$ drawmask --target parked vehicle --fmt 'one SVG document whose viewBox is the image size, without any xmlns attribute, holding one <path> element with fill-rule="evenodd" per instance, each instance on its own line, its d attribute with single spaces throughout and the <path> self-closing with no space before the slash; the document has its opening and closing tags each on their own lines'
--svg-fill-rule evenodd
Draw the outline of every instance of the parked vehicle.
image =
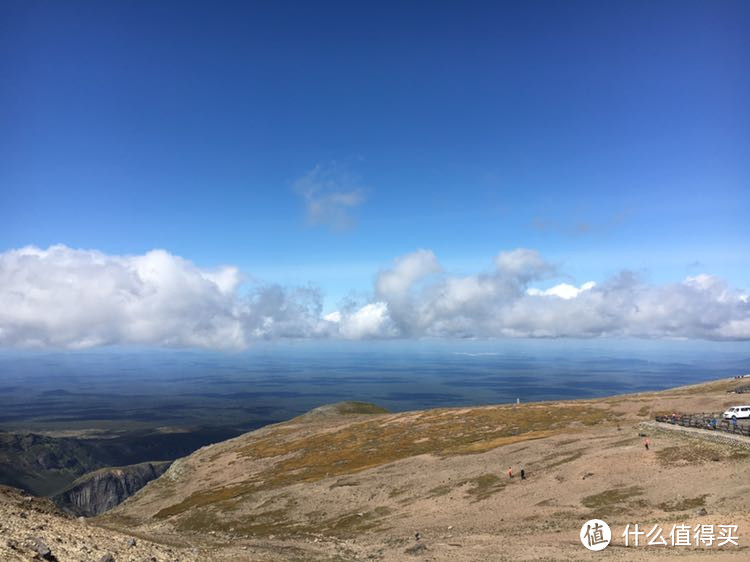
<svg viewBox="0 0 750 562">
<path fill-rule="evenodd" d="M 746 419 L 750 418 L 750 406 L 738 406 L 730 408 L 722 414 L 723 418 L 727 420 L 732 419 Z"/>
</svg>

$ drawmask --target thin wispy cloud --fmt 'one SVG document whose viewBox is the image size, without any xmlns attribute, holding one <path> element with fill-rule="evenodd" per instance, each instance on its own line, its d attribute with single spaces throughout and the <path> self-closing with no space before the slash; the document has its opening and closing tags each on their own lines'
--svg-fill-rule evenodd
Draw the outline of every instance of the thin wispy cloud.
<svg viewBox="0 0 750 562">
<path fill-rule="evenodd" d="M 559 220 L 537 217 L 532 220 L 530 224 L 531 228 L 542 233 L 575 237 L 593 235 L 599 235 L 612 232 L 626 223 L 632 215 L 632 211 L 622 211 L 607 217 L 596 219 L 566 220 Z"/>
<path fill-rule="evenodd" d="M 700 273 L 669 284 L 649 284 L 628 270 L 599 282 L 589 281 L 578 286 L 562 283 L 543 290 L 538 286 L 561 272 L 532 249 L 519 249 L 497 253 L 491 271 L 458 277 L 447 273 L 433 252 L 424 249 L 396 258 L 391 266 L 377 273 L 370 298 L 323 315 L 322 292 L 313 286 L 289 287 L 255 281 L 250 286 L 236 266 L 208 270 L 162 249 L 139 255 L 122 256 L 58 245 L 45 249 L 27 247 L 0 253 L 0 346 L 23 348 L 83 348 L 107 345 L 137 345 L 241 350 L 258 340 L 293 338 L 337 338 L 350 340 L 429 337 L 456 338 L 564 337 L 579 338 L 615 337 L 750 340 L 750 296 L 714 276 Z"/>
<path fill-rule="evenodd" d="M 358 178 L 335 161 L 325 165 L 317 165 L 303 176 L 296 180 L 293 185 L 294 191 L 303 199 L 307 223 L 311 226 L 326 226 L 335 230 L 345 230 L 351 228 L 355 225 L 355 210 L 365 202 L 366 196 L 366 190 L 361 186 Z"/>
</svg>

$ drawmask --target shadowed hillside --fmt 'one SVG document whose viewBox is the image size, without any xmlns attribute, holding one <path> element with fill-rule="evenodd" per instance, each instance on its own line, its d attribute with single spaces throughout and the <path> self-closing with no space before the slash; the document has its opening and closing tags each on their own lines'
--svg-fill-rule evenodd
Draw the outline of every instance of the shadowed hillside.
<svg viewBox="0 0 750 562">
<path fill-rule="evenodd" d="M 149 461 L 159 461 L 170 460 L 187 455 L 202 446 L 235 436 L 240 432 L 227 428 L 198 428 L 178 431 L 133 431 L 94 438 L 53 437 L 29 433 L 23 434 L 0 432 L 0 484 L 21 488 L 37 495 L 52 495 L 61 491 L 78 478 L 91 471 L 106 467 L 131 465 Z"/>
</svg>

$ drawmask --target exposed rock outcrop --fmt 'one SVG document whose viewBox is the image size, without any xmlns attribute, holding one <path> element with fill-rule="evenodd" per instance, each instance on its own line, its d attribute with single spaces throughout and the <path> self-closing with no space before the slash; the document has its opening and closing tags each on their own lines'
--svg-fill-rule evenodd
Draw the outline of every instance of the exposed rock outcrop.
<svg viewBox="0 0 750 562">
<path fill-rule="evenodd" d="M 172 462 L 148 462 L 123 467 L 105 468 L 87 474 L 76 480 L 65 490 L 52 498 L 60 507 L 76 515 L 89 517 L 101 514 L 119 504 L 166 471 Z"/>
</svg>

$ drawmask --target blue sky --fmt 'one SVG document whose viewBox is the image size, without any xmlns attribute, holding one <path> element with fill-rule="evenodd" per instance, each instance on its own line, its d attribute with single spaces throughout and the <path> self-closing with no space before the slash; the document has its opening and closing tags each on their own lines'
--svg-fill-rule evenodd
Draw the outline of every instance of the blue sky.
<svg viewBox="0 0 750 562">
<path fill-rule="evenodd" d="M 374 276 L 396 257 L 423 248 L 433 251 L 445 269 L 459 276 L 492 269 L 498 251 L 530 247 L 559 266 L 558 277 L 539 284 L 599 282 L 629 268 L 651 283 L 673 282 L 707 272 L 742 290 L 750 289 L 750 34 L 750 4 L 741 1 L 577 2 L 45 2 L 7 1 L 0 6 L 0 71 L 5 81 L 0 93 L 0 252 L 29 245 L 94 249 L 108 255 L 141 254 L 158 247 L 206 268 L 230 264 L 250 275 L 285 285 L 309 282 L 323 289 L 326 312 L 350 292 L 372 291 Z M 301 182 L 313 178 L 312 200 L 335 208 L 313 219 Z M 351 204 L 337 205 L 329 193 L 357 194 Z"/>
</svg>

